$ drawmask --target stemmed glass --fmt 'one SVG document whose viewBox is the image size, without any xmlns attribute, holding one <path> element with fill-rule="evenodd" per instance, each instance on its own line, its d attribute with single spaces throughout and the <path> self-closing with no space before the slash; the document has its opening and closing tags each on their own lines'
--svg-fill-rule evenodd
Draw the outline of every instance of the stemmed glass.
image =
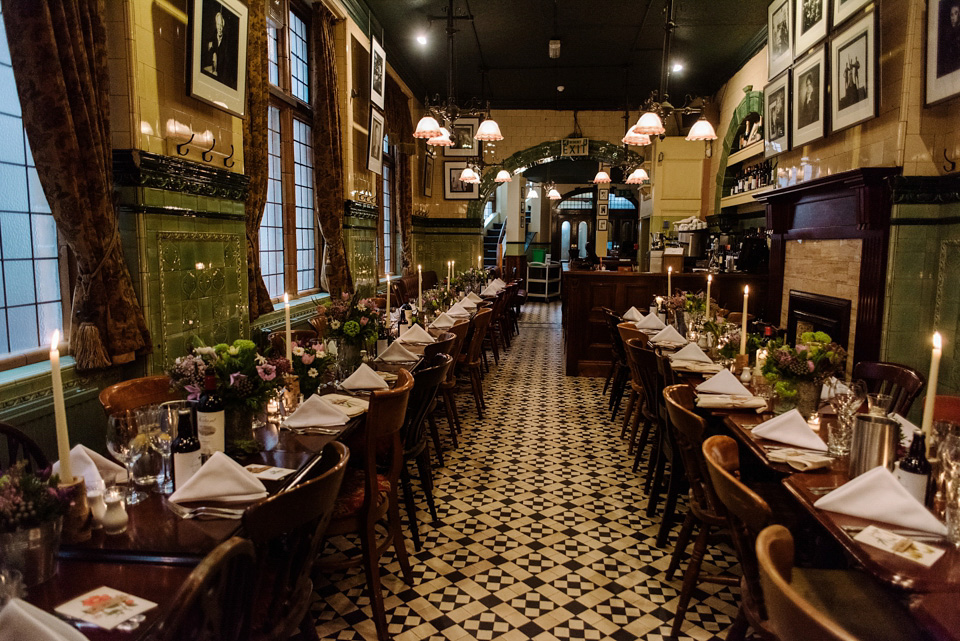
<svg viewBox="0 0 960 641">
<path fill-rule="evenodd" d="M 159 419 L 155 427 L 150 433 L 150 447 L 162 456 L 164 477 L 162 482 L 158 480 L 158 487 L 161 493 L 168 494 L 173 492 L 174 486 L 172 477 L 171 448 L 175 433 L 180 409 L 189 408 L 191 403 L 184 401 L 170 401 L 158 405 Z"/>
<path fill-rule="evenodd" d="M 127 471 L 127 491 L 125 496 L 127 505 L 132 505 L 140 502 L 146 498 L 146 494 L 135 487 L 133 469 L 134 465 L 142 455 L 146 444 L 146 439 L 140 435 L 137 418 L 132 411 L 109 416 L 106 437 L 106 442 L 109 453 L 124 465 Z"/>
</svg>

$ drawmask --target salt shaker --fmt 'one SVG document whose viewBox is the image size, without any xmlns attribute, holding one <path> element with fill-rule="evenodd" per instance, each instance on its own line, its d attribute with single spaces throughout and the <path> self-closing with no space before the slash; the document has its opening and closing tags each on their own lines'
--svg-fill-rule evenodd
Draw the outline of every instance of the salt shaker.
<svg viewBox="0 0 960 641">
<path fill-rule="evenodd" d="M 750 383 L 752 379 L 752 375 L 751 368 L 745 365 L 742 369 L 740 376 L 740 381 L 745 385 Z"/>
<path fill-rule="evenodd" d="M 103 526 L 106 534 L 111 535 L 123 534 L 126 530 L 129 518 L 125 509 L 125 503 L 123 494 L 119 490 L 113 489 L 107 492 L 103 497 L 106 508 L 101 520 Z"/>
</svg>

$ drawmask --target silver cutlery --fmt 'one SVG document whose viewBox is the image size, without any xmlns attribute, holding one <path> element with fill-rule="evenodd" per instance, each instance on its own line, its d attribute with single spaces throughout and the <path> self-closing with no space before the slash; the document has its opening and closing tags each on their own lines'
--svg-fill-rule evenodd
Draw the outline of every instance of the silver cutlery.
<svg viewBox="0 0 960 641">
<path fill-rule="evenodd" d="M 894 529 L 882 528 L 897 535 L 925 542 L 934 541 L 944 541 L 946 537 L 938 534 L 924 531 L 907 529 L 902 528 Z M 868 526 L 845 525 L 840 527 L 849 535 L 854 536 L 866 528 Z"/>
<path fill-rule="evenodd" d="M 203 517 L 239 520 L 242 516 L 245 510 L 210 506 L 201 506 L 193 508 L 189 508 L 170 501 L 165 501 L 166 506 L 175 514 L 182 519 L 189 519 Z"/>
<path fill-rule="evenodd" d="M 336 435 L 340 433 L 340 430 L 320 427 L 311 427 L 297 428 L 281 425 L 279 429 L 287 430 L 292 432 L 297 435 Z"/>
</svg>

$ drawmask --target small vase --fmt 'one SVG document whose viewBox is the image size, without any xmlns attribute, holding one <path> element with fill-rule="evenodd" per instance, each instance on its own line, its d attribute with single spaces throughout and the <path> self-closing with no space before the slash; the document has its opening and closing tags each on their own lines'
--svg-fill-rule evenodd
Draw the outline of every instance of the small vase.
<svg viewBox="0 0 960 641">
<path fill-rule="evenodd" d="M 0 565 L 17 570 L 22 573 L 25 586 L 30 587 L 43 583 L 49 579 L 56 573 L 57 565 L 56 561 L 61 539 L 62 517 L 36 527 L 7 533 L 0 533 Z"/>
<path fill-rule="evenodd" d="M 796 383 L 797 393 L 797 409 L 806 420 L 817 411 L 820 403 L 822 383 L 811 381 L 800 381 Z"/>
<path fill-rule="evenodd" d="M 245 406 L 239 408 L 225 407 L 224 417 L 225 431 L 225 449 L 228 454 L 237 451 L 247 451 L 251 445 L 256 443 L 253 433 L 253 420 L 256 412 Z"/>
<path fill-rule="evenodd" d="M 337 356 L 338 376 L 341 381 L 349 376 L 359 367 L 360 361 L 360 349 L 358 345 L 347 341 L 344 338 L 337 341 Z"/>
</svg>

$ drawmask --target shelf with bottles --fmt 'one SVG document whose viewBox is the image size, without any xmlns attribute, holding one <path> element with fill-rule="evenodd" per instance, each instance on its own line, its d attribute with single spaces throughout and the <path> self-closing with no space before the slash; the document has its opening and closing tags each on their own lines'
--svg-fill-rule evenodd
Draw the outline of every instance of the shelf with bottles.
<svg viewBox="0 0 960 641">
<path fill-rule="evenodd" d="M 775 186 L 777 166 L 774 160 L 765 160 L 751 165 L 742 165 L 734 171 L 728 172 L 727 179 L 724 184 L 724 193 L 721 198 L 721 207 L 731 207 L 753 202 L 755 195 L 771 190 Z"/>
</svg>

